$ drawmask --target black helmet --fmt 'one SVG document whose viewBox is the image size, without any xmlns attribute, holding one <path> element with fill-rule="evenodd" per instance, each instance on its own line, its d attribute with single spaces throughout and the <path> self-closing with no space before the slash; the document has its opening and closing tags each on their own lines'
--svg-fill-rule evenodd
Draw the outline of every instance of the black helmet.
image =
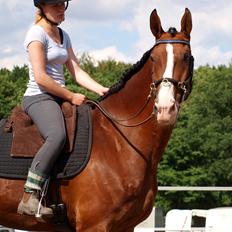
<svg viewBox="0 0 232 232">
<path fill-rule="evenodd" d="M 72 0 L 34 0 L 34 4 L 36 7 L 40 7 L 41 4 L 54 4 L 66 2 L 71 1 Z"/>
</svg>

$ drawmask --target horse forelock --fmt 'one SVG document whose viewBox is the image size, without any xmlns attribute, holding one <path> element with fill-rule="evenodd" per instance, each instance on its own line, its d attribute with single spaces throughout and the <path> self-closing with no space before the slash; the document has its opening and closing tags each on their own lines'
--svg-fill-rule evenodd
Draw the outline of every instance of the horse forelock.
<svg viewBox="0 0 232 232">
<path fill-rule="evenodd" d="M 173 37 L 178 33 L 175 27 L 170 27 L 168 31 L 167 32 Z"/>
<path fill-rule="evenodd" d="M 118 82 L 111 86 L 108 92 L 103 96 L 98 99 L 98 101 L 101 101 L 105 99 L 113 94 L 118 92 L 124 87 L 128 80 L 129 80 L 138 72 L 142 69 L 145 63 L 146 63 L 150 56 L 151 52 L 153 48 L 153 46 L 151 49 L 144 53 L 142 57 L 138 62 L 134 64 L 122 74 L 122 76 L 119 80 Z"/>
</svg>

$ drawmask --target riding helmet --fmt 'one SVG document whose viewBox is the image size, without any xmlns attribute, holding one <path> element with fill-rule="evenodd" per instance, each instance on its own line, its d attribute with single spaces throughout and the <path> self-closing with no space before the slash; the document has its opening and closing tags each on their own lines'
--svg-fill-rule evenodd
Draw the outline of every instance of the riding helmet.
<svg viewBox="0 0 232 232">
<path fill-rule="evenodd" d="M 70 1 L 72 0 L 34 0 L 34 4 L 36 7 L 40 7 L 41 4 L 56 4 Z"/>
</svg>

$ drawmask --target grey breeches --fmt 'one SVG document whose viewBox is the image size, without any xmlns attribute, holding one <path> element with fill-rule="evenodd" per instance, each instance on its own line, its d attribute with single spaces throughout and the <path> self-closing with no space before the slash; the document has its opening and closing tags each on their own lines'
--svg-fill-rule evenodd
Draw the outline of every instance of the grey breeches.
<svg viewBox="0 0 232 232">
<path fill-rule="evenodd" d="M 44 143 L 37 153 L 34 158 L 30 169 L 32 172 L 39 173 L 45 175 L 49 175 L 52 168 L 55 162 L 62 150 L 65 144 L 66 138 L 66 133 L 63 115 L 59 104 L 61 101 L 60 99 L 55 97 L 48 94 L 42 94 L 34 96 L 25 96 L 23 99 L 23 108 L 25 112 L 29 115 L 38 128 L 45 141 Z"/>
</svg>

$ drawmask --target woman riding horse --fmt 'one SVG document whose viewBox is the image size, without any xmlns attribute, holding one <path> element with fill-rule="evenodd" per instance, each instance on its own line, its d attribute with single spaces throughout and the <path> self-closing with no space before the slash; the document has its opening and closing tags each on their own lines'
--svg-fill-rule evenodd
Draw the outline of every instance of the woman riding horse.
<svg viewBox="0 0 232 232">
<path fill-rule="evenodd" d="M 27 181 L 24 187 L 24 195 L 18 207 L 18 213 L 22 214 L 35 215 L 37 212 L 39 204 L 39 193 L 42 189 L 45 182 L 49 177 L 52 168 L 56 160 L 63 148 L 66 140 L 66 131 L 63 116 L 60 105 L 63 100 L 67 100 L 73 104 L 78 105 L 82 104 L 85 99 L 84 95 L 78 93 L 74 93 L 65 88 L 65 82 L 63 70 L 63 65 L 65 65 L 73 77 L 76 82 L 102 96 L 108 89 L 95 82 L 90 76 L 79 67 L 78 63 L 73 51 L 70 39 L 67 33 L 57 26 L 65 19 L 65 11 L 67 8 L 69 0 L 34 0 L 34 5 L 39 8 L 35 24 L 29 30 L 26 36 L 24 45 L 28 54 L 30 80 L 23 99 L 23 109 L 32 119 L 38 128 L 45 141 L 35 156 L 28 173 Z M 43 215 L 52 216 L 54 212 L 50 208 L 42 206 L 39 212 Z"/>
<path fill-rule="evenodd" d="M 149 51 L 145 53 L 141 60 L 130 69 L 117 84 L 111 87 L 109 91 L 91 111 L 93 121 L 92 124 L 93 128 L 91 156 L 89 161 L 84 170 L 78 175 L 67 180 L 60 180 L 60 191 L 62 199 L 66 206 L 69 225 L 76 231 L 81 232 L 133 232 L 135 226 L 146 218 L 151 212 L 157 191 L 157 182 L 156 177 L 157 167 L 167 144 L 176 121 L 181 104 L 190 94 L 192 85 L 193 61 L 190 45 L 190 34 L 192 27 L 191 12 L 186 9 L 181 21 L 181 28 L 180 32 L 172 28 L 166 32 L 162 28 L 159 16 L 155 10 L 151 13 L 150 22 L 151 31 L 156 38 L 156 43 Z M 0 224 L 15 228 L 34 231 L 56 231 L 56 227 L 49 221 L 39 222 L 32 216 L 16 214 L 17 205 L 21 198 L 20 190 L 24 184 L 23 180 L 0 178 Z"/>
</svg>

